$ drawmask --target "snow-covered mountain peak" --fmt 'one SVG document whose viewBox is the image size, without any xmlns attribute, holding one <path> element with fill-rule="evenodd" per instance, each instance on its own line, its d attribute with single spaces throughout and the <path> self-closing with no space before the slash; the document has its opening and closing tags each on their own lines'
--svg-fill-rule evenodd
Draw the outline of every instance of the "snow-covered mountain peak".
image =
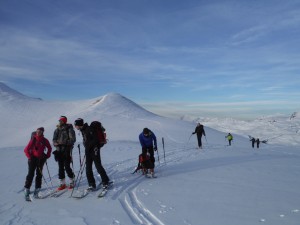
<svg viewBox="0 0 300 225">
<path fill-rule="evenodd" d="M 23 100 L 23 99 L 40 100 L 42 99 L 32 98 L 27 96 L 11 88 L 2 82 L 0 82 L 0 97 L 1 99 L 9 101 L 19 99 Z"/>
<path fill-rule="evenodd" d="M 116 93 L 112 92 L 100 97 L 93 99 L 91 106 L 92 106 L 93 110 L 103 113 L 113 115 L 119 115 L 129 117 L 134 117 L 144 115 L 142 116 L 149 115 L 154 115 L 154 114 L 146 110 L 131 100 L 118 93 Z"/>
</svg>

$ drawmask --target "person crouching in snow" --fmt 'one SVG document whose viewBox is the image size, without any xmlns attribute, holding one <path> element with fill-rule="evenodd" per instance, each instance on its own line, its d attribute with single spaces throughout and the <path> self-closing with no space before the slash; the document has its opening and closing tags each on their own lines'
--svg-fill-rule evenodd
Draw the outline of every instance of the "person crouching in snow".
<svg viewBox="0 0 300 225">
<path fill-rule="evenodd" d="M 30 189 L 34 176 L 34 175 L 36 171 L 35 188 L 34 193 L 34 197 L 38 197 L 38 194 L 41 188 L 42 182 L 42 174 L 43 166 L 47 159 L 50 158 L 51 154 L 52 148 L 47 138 L 44 137 L 44 129 L 45 128 L 41 127 L 36 130 L 37 131 L 32 133 L 32 136 L 29 142 L 25 148 L 24 151 L 25 154 L 28 159 L 28 175 L 27 173 L 24 189 L 25 187 L 25 197 L 29 199 Z M 47 148 L 47 153 L 44 153 L 45 148 Z"/>
<path fill-rule="evenodd" d="M 142 154 L 145 159 L 147 157 L 147 153 L 149 153 L 150 157 L 150 160 L 153 166 L 154 167 L 150 169 L 150 177 L 155 177 L 154 173 L 155 161 L 154 155 L 154 151 L 157 151 L 157 140 L 155 135 L 150 129 L 146 128 L 144 128 L 142 133 L 139 136 L 139 140 L 142 147 Z"/>
</svg>

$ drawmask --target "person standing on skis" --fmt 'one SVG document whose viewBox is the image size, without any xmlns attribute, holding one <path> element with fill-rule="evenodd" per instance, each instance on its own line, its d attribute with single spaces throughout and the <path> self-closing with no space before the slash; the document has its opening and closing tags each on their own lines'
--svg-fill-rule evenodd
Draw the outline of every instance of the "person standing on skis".
<svg viewBox="0 0 300 225">
<path fill-rule="evenodd" d="M 53 136 L 53 144 L 56 148 L 56 149 L 53 153 L 55 157 L 55 159 L 58 163 L 60 185 L 57 190 L 62 190 L 66 188 L 67 188 L 67 186 L 65 180 L 65 171 L 70 180 L 69 187 L 71 190 L 74 186 L 74 181 L 75 175 L 71 167 L 72 159 L 72 151 L 74 144 L 76 141 L 76 136 L 72 124 L 67 124 L 67 117 L 63 116 L 61 116 L 59 120 L 59 124 L 58 124 Z"/>
<path fill-rule="evenodd" d="M 198 123 L 195 129 L 195 131 L 191 134 L 194 135 L 192 134 L 197 134 L 198 146 L 201 150 L 202 146 L 202 135 L 206 136 L 204 128 L 202 124 Z"/>
<path fill-rule="evenodd" d="M 78 118 L 74 123 L 76 129 L 81 131 L 83 139 L 83 144 L 85 148 L 86 164 L 86 174 L 89 186 L 87 190 L 92 191 L 96 190 L 96 182 L 93 173 L 93 169 L 92 167 L 93 163 L 94 163 L 98 173 L 100 174 L 102 181 L 102 186 L 104 189 L 108 187 L 110 179 L 109 178 L 101 162 L 100 150 L 102 146 L 100 146 L 97 133 L 86 123 L 84 123 L 84 119 Z"/>
<path fill-rule="evenodd" d="M 155 162 L 154 151 L 157 151 L 157 140 L 155 135 L 150 129 L 146 128 L 144 128 L 142 133 L 139 136 L 139 140 L 142 147 L 142 154 L 144 158 L 148 158 L 147 157 L 148 152 L 150 156 L 150 162 L 151 162 L 153 166 L 154 167 L 150 169 L 150 175 L 151 177 L 155 177 L 154 172 Z"/>
<path fill-rule="evenodd" d="M 27 199 L 29 198 L 30 190 L 34 176 L 35 172 L 36 174 L 34 196 L 34 197 L 38 197 L 38 194 L 41 188 L 42 182 L 42 174 L 43 166 L 47 159 L 50 158 L 51 154 L 52 148 L 47 138 L 44 137 L 44 129 L 45 128 L 41 127 L 36 130 L 37 131 L 32 133 L 31 139 L 25 148 L 24 151 L 25 154 L 28 159 L 28 175 L 27 173 L 24 189 L 25 187 L 25 196 Z M 47 153 L 44 153 L 45 148 L 47 148 Z"/>
</svg>

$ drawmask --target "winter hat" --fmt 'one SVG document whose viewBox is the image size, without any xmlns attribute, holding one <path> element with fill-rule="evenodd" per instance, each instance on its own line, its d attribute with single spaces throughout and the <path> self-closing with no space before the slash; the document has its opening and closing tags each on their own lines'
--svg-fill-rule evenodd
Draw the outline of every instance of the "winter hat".
<svg viewBox="0 0 300 225">
<path fill-rule="evenodd" d="M 67 123 L 67 117 L 65 116 L 61 116 L 59 120 L 60 121 L 65 122 L 63 123 Z"/>
<path fill-rule="evenodd" d="M 39 130 L 43 132 L 44 132 L 44 127 L 40 127 L 36 129 Z"/>
<path fill-rule="evenodd" d="M 75 120 L 74 125 L 77 126 L 83 126 L 84 124 L 84 120 L 81 118 L 79 118 Z"/>
<path fill-rule="evenodd" d="M 149 129 L 148 128 L 144 128 L 143 130 L 143 134 L 149 134 Z"/>
</svg>

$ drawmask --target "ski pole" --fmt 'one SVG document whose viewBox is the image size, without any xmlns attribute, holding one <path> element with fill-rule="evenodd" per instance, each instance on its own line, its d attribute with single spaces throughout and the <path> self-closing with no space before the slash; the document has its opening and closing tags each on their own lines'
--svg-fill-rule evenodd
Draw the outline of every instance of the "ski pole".
<svg viewBox="0 0 300 225">
<path fill-rule="evenodd" d="M 80 144 L 78 144 L 79 156 L 80 166 L 81 164 L 81 157 Z"/>
<path fill-rule="evenodd" d="M 79 169 L 76 179 L 75 178 L 75 183 L 71 193 L 70 197 L 72 197 L 74 190 L 76 187 L 77 184 L 77 188 L 78 189 L 81 179 L 83 171 L 84 171 L 85 165 L 86 155 L 84 155 L 84 156 L 81 166 L 80 164 L 80 169 Z M 81 174 L 80 177 L 78 184 L 78 186 L 77 183 L 79 177 L 79 174 Z"/>
<path fill-rule="evenodd" d="M 46 162 L 45 162 L 48 173 L 50 182 L 51 184 L 53 190 L 54 188 L 50 174 L 47 162 L 47 159 Z"/>
<path fill-rule="evenodd" d="M 166 164 L 165 155 L 165 148 L 164 141 L 164 137 L 162 137 L 162 141 L 164 154 L 164 161 Z"/>
<path fill-rule="evenodd" d="M 44 181 L 46 185 L 48 190 L 50 189 L 46 180 L 42 172 L 40 165 L 40 161 L 39 159 L 38 169 L 40 174 L 41 174 Z"/>
<path fill-rule="evenodd" d="M 160 165 L 159 152 L 158 154 L 158 149 L 156 149 L 157 154 L 158 158 L 158 161 Z"/>
<path fill-rule="evenodd" d="M 204 136 L 207 144 L 208 146 L 208 142 L 206 136 Z M 209 145 L 207 148 L 209 149 Z"/>
<path fill-rule="evenodd" d="M 74 171 L 73 157 L 73 153 L 72 155 L 73 151 L 73 145 L 72 148 L 70 150 L 70 159 L 71 157 L 72 170 Z"/>
<path fill-rule="evenodd" d="M 193 134 L 194 133 L 192 133 L 189 138 L 187 142 L 184 144 L 184 148 L 182 149 L 186 150 L 186 146 L 189 142 Z"/>
</svg>

